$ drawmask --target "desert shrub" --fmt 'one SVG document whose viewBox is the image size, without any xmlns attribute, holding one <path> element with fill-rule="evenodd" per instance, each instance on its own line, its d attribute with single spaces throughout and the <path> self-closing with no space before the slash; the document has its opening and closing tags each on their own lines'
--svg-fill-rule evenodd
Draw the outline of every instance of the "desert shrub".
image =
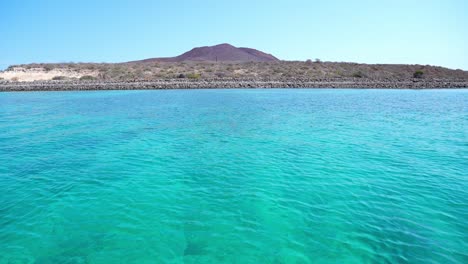
<svg viewBox="0 0 468 264">
<path fill-rule="evenodd" d="M 102 71 L 101 72 L 105 71 L 109 69 L 109 66 L 105 64 L 101 64 L 96 66 L 98 71 Z"/>
<path fill-rule="evenodd" d="M 164 77 L 167 75 L 164 73 L 158 72 L 154 72 L 151 74 L 151 78 L 156 79 L 154 78 L 159 79 Z"/>
<path fill-rule="evenodd" d="M 216 72 L 215 75 L 217 78 L 224 78 L 228 75 L 224 72 Z"/>
<path fill-rule="evenodd" d="M 187 75 L 187 78 L 192 79 L 200 79 L 201 77 L 202 76 L 198 73 L 191 73 Z"/>
<path fill-rule="evenodd" d="M 95 80 L 97 79 L 93 76 L 87 75 L 83 75 L 85 76 L 81 76 L 79 79 L 83 81 L 86 81 Z"/>
<path fill-rule="evenodd" d="M 111 75 L 116 76 L 118 76 L 124 73 L 125 71 L 125 69 L 120 66 L 116 66 L 118 67 L 113 67 L 110 71 Z"/>
<path fill-rule="evenodd" d="M 180 74 L 176 77 L 179 78 L 185 78 L 187 77 L 183 74 Z"/>
<path fill-rule="evenodd" d="M 0 77 L 0 80 L 4 80 L 4 78 L 2 77 Z"/>
<path fill-rule="evenodd" d="M 19 80 L 19 78 L 17 77 L 13 77 L 11 80 L 11 81 L 16 82 L 20 81 Z"/>
<path fill-rule="evenodd" d="M 339 70 L 337 70 L 336 72 L 335 70 L 335 75 L 340 76 L 344 76 L 343 72 Z"/>
<path fill-rule="evenodd" d="M 123 80 L 133 80 L 138 79 L 138 76 L 134 73 L 129 71 L 127 72 L 122 76 L 119 77 Z"/>
<path fill-rule="evenodd" d="M 106 73 L 99 73 L 98 75 L 99 79 L 108 79 L 111 77 Z"/>
<path fill-rule="evenodd" d="M 306 60 L 305 64 L 309 66 L 313 64 L 311 63 L 313 63 L 311 59 L 307 59 L 309 60 Z"/>
<path fill-rule="evenodd" d="M 416 78 L 423 78 L 424 72 L 420 70 L 418 70 L 414 72 L 413 77 Z"/>
<path fill-rule="evenodd" d="M 352 77 L 357 78 L 361 78 L 365 77 L 363 73 L 360 71 L 353 73 Z"/>
<path fill-rule="evenodd" d="M 51 71 L 53 68 L 53 66 L 51 65 L 44 65 L 43 68 L 45 71 Z"/>
<path fill-rule="evenodd" d="M 321 63 L 322 61 L 318 58 L 316 58 L 315 61 L 315 63 Z"/>
<path fill-rule="evenodd" d="M 144 75 L 143 70 L 139 69 L 137 69 L 134 73 L 134 74 L 136 77 L 140 77 Z"/>
<path fill-rule="evenodd" d="M 68 79 L 64 76 L 55 76 L 51 79 L 54 80 L 63 80 Z"/>
</svg>

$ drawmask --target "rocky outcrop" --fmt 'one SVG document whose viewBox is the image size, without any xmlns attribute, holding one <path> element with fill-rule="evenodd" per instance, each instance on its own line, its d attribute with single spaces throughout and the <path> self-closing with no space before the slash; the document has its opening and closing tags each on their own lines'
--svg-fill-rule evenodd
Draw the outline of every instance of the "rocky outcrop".
<svg viewBox="0 0 468 264">
<path fill-rule="evenodd" d="M 378 80 L 365 80 L 358 78 L 350 79 L 323 79 L 315 80 L 293 79 L 271 80 L 257 80 L 253 79 L 249 80 L 237 79 L 206 79 L 200 80 L 178 79 L 168 79 L 149 81 L 106 82 L 104 81 L 49 81 L 23 82 L 0 82 L 0 91 L 6 92 L 13 91 L 58 91 L 91 90 L 126 90 L 149 89 L 202 89 L 225 88 L 352 88 L 375 89 L 445 89 L 468 88 L 468 81 L 464 80 L 423 80 L 417 79 L 404 81 Z"/>
<path fill-rule="evenodd" d="M 5 71 L 0 71 L 0 80 L 5 80 L 25 82 L 44 81 L 51 80 L 55 78 L 79 78 L 83 76 L 91 76 L 95 77 L 99 74 L 97 71 L 82 69 L 84 70 L 74 70 L 63 68 L 47 69 L 43 67 L 30 68 L 20 67 L 12 67 Z"/>
</svg>

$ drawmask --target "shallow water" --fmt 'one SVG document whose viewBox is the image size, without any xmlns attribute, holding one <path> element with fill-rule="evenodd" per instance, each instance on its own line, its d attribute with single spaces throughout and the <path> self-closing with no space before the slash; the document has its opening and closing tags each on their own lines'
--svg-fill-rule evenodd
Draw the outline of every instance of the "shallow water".
<svg viewBox="0 0 468 264">
<path fill-rule="evenodd" d="M 0 263 L 468 263 L 468 90 L 293 90 L 195 90 L 0 93 Z"/>
</svg>

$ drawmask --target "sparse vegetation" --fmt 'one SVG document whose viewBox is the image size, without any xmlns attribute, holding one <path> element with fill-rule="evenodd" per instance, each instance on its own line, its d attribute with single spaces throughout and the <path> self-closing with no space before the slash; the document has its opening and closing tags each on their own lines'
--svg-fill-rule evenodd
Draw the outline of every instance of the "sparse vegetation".
<svg viewBox="0 0 468 264">
<path fill-rule="evenodd" d="M 19 80 L 19 78 L 17 77 L 13 77 L 11 80 L 11 81 L 16 82 L 20 81 Z"/>
<path fill-rule="evenodd" d="M 63 76 L 56 76 L 51 79 L 53 80 L 64 80 L 68 78 L 64 76 Z"/>
<path fill-rule="evenodd" d="M 357 78 L 363 78 L 364 76 L 364 74 L 360 71 L 356 72 L 352 75 L 352 77 Z"/>
<path fill-rule="evenodd" d="M 419 78 L 417 79 L 423 78 L 424 74 L 425 73 L 421 70 L 418 70 L 414 72 L 413 77 L 415 78 Z"/>
<path fill-rule="evenodd" d="M 217 72 L 216 74 L 215 72 L 215 76 L 218 78 L 224 78 L 228 75 L 224 72 Z"/>
<path fill-rule="evenodd" d="M 287 78 L 316 80 L 320 79 L 341 78 L 365 78 L 369 80 L 409 80 L 414 78 L 437 79 L 468 79 L 468 72 L 452 70 L 446 68 L 429 66 L 412 65 L 374 65 L 350 63 L 323 62 L 316 60 L 320 63 L 309 60 L 303 61 L 257 62 L 240 63 L 228 62 L 178 62 L 174 63 L 166 62 L 156 63 L 152 62 L 144 63 L 119 63 L 115 64 L 105 63 L 95 64 L 85 63 L 41 64 L 15 65 L 8 68 L 12 70 L 16 68 L 31 68 L 31 70 L 47 68 L 51 70 L 64 70 L 64 73 L 53 78 L 53 80 L 63 80 L 63 76 L 69 79 L 78 74 L 78 76 L 84 75 L 80 80 L 132 81 L 149 81 L 159 79 L 187 78 L 192 80 L 203 79 L 217 79 L 230 78 L 243 79 L 278 80 Z M 72 76 L 67 75 L 67 72 L 78 73 Z"/>
<path fill-rule="evenodd" d="M 79 78 L 79 79 L 83 81 L 88 81 L 95 80 L 97 79 L 93 76 L 87 75 L 85 75 Z"/>
<path fill-rule="evenodd" d="M 187 78 L 192 79 L 199 79 L 201 78 L 201 74 L 197 73 L 191 73 L 187 75 Z"/>
</svg>

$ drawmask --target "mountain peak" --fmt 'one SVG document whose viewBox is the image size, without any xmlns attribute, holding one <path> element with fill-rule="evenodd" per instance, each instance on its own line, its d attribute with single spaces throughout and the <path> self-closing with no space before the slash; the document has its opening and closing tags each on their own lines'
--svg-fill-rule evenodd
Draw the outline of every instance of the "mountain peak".
<svg viewBox="0 0 468 264">
<path fill-rule="evenodd" d="M 177 62 L 190 61 L 233 62 L 257 62 L 276 61 L 280 60 L 272 55 L 255 49 L 247 48 L 238 48 L 230 44 L 226 43 L 211 46 L 197 47 L 181 55 L 175 57 L 163 58 L 158 58 L 146 59 L 139 62 L 150 62 L 154 61 L 158 62 Z"/>
<path fill-rule="evenodd" d="M 234 46 L 228 43 L 223 43 L 221 44 L 215 45 L 212 47 L 234 47 Z"/>
</svg>

